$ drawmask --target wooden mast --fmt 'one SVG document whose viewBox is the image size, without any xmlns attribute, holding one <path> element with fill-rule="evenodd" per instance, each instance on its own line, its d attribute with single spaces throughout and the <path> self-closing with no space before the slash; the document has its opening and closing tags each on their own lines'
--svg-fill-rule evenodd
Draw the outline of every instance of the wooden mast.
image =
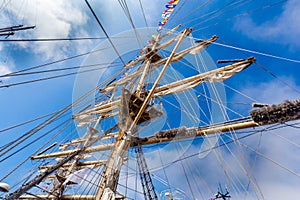
<svg viewBox="0 0 300 200">
<path fill-rule="evenodd" d="M 3 28 L 0 28 L 0 36 L 4 36 L 8 37 L 15 34 L 16 31 L 20 31 L 30 29 L 34 29 L 35 27 L 36 26 L 31 26 L 23 27 L 23 25 L 18 25 L 16 26 L 7 27 Z"/>
<path fill-rule="evenodd" d="M 75 167 L 86 166 L 92 163 L 100 165 L 105 163 L 105 168 L 103 177 L 101 180 L 96 196 L 90 195 L 86 195 L 81 199 L 93 199 L 102 200 L 124 198 L 122 197 L 114 197 L 121 167 L 126 158 L 126 154 L 129 148 L 140 145 L 156 144 L 162 142 L 166 142 L 207 135 L 214 134 L 264 125 L 278 123 L 300 119 L 300 105 L 299 101 L 291 104 L 294 109 L 282 109 L 284 106 L 280 104 L 277 107 L 283 112 L 278 116 L 278 110 L 272 114 L 273 111 L 269 111 L 265 106 L 255 114 L 250 113 L 252 118 L 246 120 L 227 123 L 195 128 L 187 128 L 183 127 L 164 131 L 157 132 L 153 136 L 142 138 L 136 137 L 132 132 L 139 119 L 144 112 L 149 100 L 155 97 L 155 92 L 164 89 L 164 86 L 157 87 L 159 82 L 170 62 L 172 62 L 180 59 L 194 48 L 192 47 L 177 54 L 175 53 L 181 41 L 189 34 L 190 30 L 185 30 L 182 34 L 180 39 L 169 57 L 157 62 L 165 64 L 162 70 L 149 93 L 148 93 L 132 123 L 128 129 L 123 130 L 119 128 L 118 137 L 117 142 L 104 145 L 91 146 L 94 142 L 100 140 L 101 137 L 90 135 L 91 142 L 88 140 L 77 140 L 74 144 L 81 144 L 80 148 L 54 153 L 32 156 L 32 159 L 40 159 L 54 157 L 65 157 L 65 159 L 57 165 L 53 166 L 48 166 L 42 167 L 46 172 L 19 190 L 4 199 L 14 199 L 20 197 L 23 193 L 29 189 L 59 168 L 67 169 L 69 175 Z M 80 156 L 86 153 L 101 151 L 112 149 L 109 159 L 104 161 L 89 161 L 85 163 L 78 162 Z M 109 102 L 101 106 L 109 112 L 109 105 L 118 106 L 121 101 L 119 99 L 115 102 Z M 214 41 L 216 36 L 203 43 L 203 48 Z M 239 61 L 250 65 L 256 59 L 250 59 L 243 61 Z M 61 195 L 59 199 L 68 199 L 73 198 L 69 195 Z M 38 198 L 33 196 L 27 197 L 23 195 L 21 199 L 33 199 Z M 180 85 L 180 82 L 174 82 L 165 87 Z M 183 81 L 189 82 L 197 79 L 187 78 Z M 222 72 L 218 69 L 213 72 Z M 226 67 L 223 69 L 231 69 L 231 67 Z M 199 44 L 196 48 L 202 48 Z M 282 116 L 289 116 L 287 119 Z M 272 120 L 267 117 L 272 116 Z M 99 123 L 99 118 L 95 126 Z M 137 87 L 140 90 L 142 86 Z M 51 194 L 46 197 L 50 198 Z M 91 111 L 87 111 L 86 115 Z M 275 117 L 279 120 L 274 120 Z M 46 198 L 42 196 L 40 198 Z M 144 76 L 146 71 L 145 69 Z"/>
<path fill-rule="evenodd" d="M 96 196 L 95 200 L 108 200 L 113 199 L 117 184 L 121 167 L 131 143 L 131 136 L 129 135 L 137 123 L 145 109 L 148 102 L 152 96 L 155 88 L 156 88 L 167 67 L 171 61 L 173 56 L 174 56 L 176 51 L 183 40 L 187 36 L 189 32 L 186 28 L 181 37 L 174 48 L 166 63 L 148 95 L 144 101 L 138 113 L 128 130 L 119 130 L 119 136 L 120 140 L 116 143 L 115 147 L 111 153 L 110 157 L 104 170 L 103 177 L 101 180 Z"/>
</svg>

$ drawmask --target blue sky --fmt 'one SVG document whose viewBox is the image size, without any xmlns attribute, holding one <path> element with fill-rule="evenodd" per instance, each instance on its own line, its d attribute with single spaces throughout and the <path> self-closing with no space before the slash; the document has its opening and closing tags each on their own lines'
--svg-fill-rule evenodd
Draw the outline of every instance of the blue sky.
<svg viewBox="0 0 300 200">
<path fill-rule="evenodd" d="M 219 43 L 285 58 L 297 60 L 294 62 L 263 55 L 251 53 L 217 45 L 211 45 L 207 50 L 213 60 L 246 58 L 252 56 L 256 57 L 258 65 L 254 65 L 230 80 L 226 80 L 225 84 L 262 103 L 278 103 L 287 99 L 295 99 L 299 98 L 300 85 L 299 72 L 300 43 L 298 38 L 300 33 L 300 2 L 296 0 L 283 1 L 277 4 L 278 0 L 271 0 L 261 1 L 257 0 L 240 2 L 226 7 L 232 1 L 216 0 L 212 1 L 196 0 L 181 0 L 178 6 L 167 24 L 165 28 L 171 28 L 179 23 L 194 28 L 193 37 L 202 39 L 209 38 L 213 35 L 219 35 Z M 30 26 L 35 25 L 35 29 L 16 33 L 7 39 L 39 38 L 105 37 L 103 33 L 83 1 L 35 0 L 8 0 L 0 3 L 0 23 L 2 27 L 21 24 Z M 61 78 L 6 88 L 0 88 L 0 130 L 14 125 L 58 110 L 71 103 L 74 86 L 75 76 Z M 102 40 L 86 40 L 82 41 L 34 42 L 0 42 L 0 75 L 72 56 L 93 50 Z M 274 199 L 278 193 L 273 194 L 271 188 L 280 188 L 280 200 L 289 195 L 294 196 L 296 192 L 295 185 L 299 185 L 299 178 L 285 178 L 285 172 L 275 167 L 269 162 L 260 162 L 257 170 L 258 178 L 267 199 Z M 114 35 L 132 28 L 117 0 L 94 1 L 90 0 L 91 4 L 109 35 Z M 292 148 L 286 141 L 274 136 L 282 132 L 276 131 L 264 138 L 261 151 L 279 162 L 284 163 L 299 174 L 300 170 L 295 164 L 295 153 L 299 152 L 299 148 Z M 155 27 L 161 18 L 161 14 L 167 1 L 157 0 L 149 1 L 141 0 L 148 24 Z M 226 88 L 228 106 L 245 116 L 250 109 L 251 100 Z M 145 24 L 138 0 L 128 0 L 127 3 L 134 23 L 137 28 L 144 28 Z M 48 69 L 78 66 L 86 60 L 85 56 L 48 66 L 43 69 Z M 20 128 L 1 133 L 0 136 L 5 138 L 1 146 L 25 130 L 29 130 L 34 124 L 30 124 Z M 3 78 L 0 86 L 30 79 L 44 77 L 45 75 L 32 75 L 27 78 L 21 77 Z M 209 163 L 202 171 L 209 173 L 209 167 L 217 167 L 212 164 L 216 158 L 212 155 L 205 158 L 204 163 Z M 300 140 L 294 137 L 298 130 L 285 129 L 288 139 L 300 144 Z M 207 182 L 212 185 L 216 184 L 217 176 L 222 176 L 222 171 L 213 175 L 213 180 Z M 234 163 L 234 158 L 225 152 L 224 157 Z M 270 70 L 277 78 L 265 72 L 260 66 Z M 280 149 L 287 149 L 288 156 L 284 158 Z M 241 170 L 237 168 L 233 175 L 242 174 Z M 258 139 L 249 140 L 249 144 L 257 143 Z M 269 167 L 273 170 L 268 173 L 262 169 Z M 158 162 L 158 157 L 153 157 L 153 165 Z M 229 104 L 233 102 L 249 104 L 247 105 Z M 176 172 L 175 166 L 169 170 Z M 276 180 L 274 174 L 280 174 Z M 175 185 L 180 188 L 180 183 Z M 233 113 L 228 114 L 236 117 Z M 266 147 L 277 147 L 270 149 Z M 1 167 L 1 177 L 3 172 Z"/>
</svg>

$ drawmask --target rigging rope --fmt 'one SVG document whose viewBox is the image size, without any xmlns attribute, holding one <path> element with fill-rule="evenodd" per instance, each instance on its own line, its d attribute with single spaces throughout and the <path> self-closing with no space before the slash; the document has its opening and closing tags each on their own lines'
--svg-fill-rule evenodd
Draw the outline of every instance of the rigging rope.
<svg viewBox="0 0 300 200">
<path fill-rule="evenodd" d="M 26 158 L 13 169 L 10 172 L 0 179 L 0 181 L 3 181 L 4 180 L 18 169 L 29 160 L 31 159 L 31 155 Z M 36 150 L 33 154 L 33 155 L 36 154 L 42 150 L 47 145 L 53 140 L 57 137 L 58 137 L 60 133 L 63 133 L 59 131 L 42 146 Z M 74 133 L 71 130 L 70 134 Z"/>
<path fill-rule="evenodd" d="M 181 18 L 179 18 L 183 21 L 188 17 L 196 12 L 205 6 L 213 0 L 207 0 L 207 1 L 200 5 L 200 6 L 189 12 L 190 13 Z M 175 23 L 174 23 L 172 24 L 170 25 L 173 26 L 174 26 Z M 178 12 L 174 13 L 177 14 L 177 13 Z"/>
<path fill-rule="evenodd" d="M 246 198 L 249 192 L 251 181 L 250 183 L 250 179 L 249 182 L 248 182 L 244 197 L 244 200 L 246 200 Z M 250 170 L 251 170 L 251 173 L 254 173 L 254 168 L 256 164 L 257 159 L 257 155 L 255 155 L 254 159 L 253 164 Z M 256 149 L 257 151 L 260 147 L 262 137 L 262 133 L 261 131 L 259 138 L 259 141 Z M 254 179 L 257 185 L 258 185 L 257 181 L 254 175 Z M 261 194 L 264 200 L 264 197 L 262 193 Z"/>
<path fill-rule="evenodd" d="M 81 102 L 87 97 L 91 94 L 96 91 L 101 87 L 109 82 L 113 79 L 118 76 L 122 73 L 122 69 L 119 73 L 117 73 L 113 76 L 104 81 L 100 84 L 80 97 L 71 104 L 65 107 L 65 108 L 58 111 L 54 114 L 48 119 L 32 129 L 32 130 L 26 133 L 22 136 L 19 138 L 22 138 L 31 133 L 31 134 L 35 134 L 30 132 L 36 132 L 48 125 L 49 124 L 47 124 L 49 120 L 54 118 L 56 116 L 57 118 L 64 113 Z M 11 174 L 12 173 L 18 168 L 23 165 L 26 161 L 30 159 L 30 157 L 29 157 L 26 159 L 21 163 L 12 171 L 6 176 L 0 180 L 1 181 Z M 10 143 L 9 145 L 11 145 L 19 140 L 15 140 L 15 141 Z M 40 151 L 39 149 L 38 151 Z"/>
<path fill-rule="evenodd" d="M 217 18 L 231 11 L 235 10 L 240 7 L 244 4 L 248 4 L 250 2 L 254 0 L 249 0 L 245 2 L 244 0 L 239 0 L 238 2 L 234 2 L 236 1 L 234 0 L 229 3 L 225 5 L 220 8 L 216 9 L 216 10 L 201 16 L 191 20 L 192 21 L 186 22 L 186 24 L 190 23 L 194 21 L 200 21 L 198 20 L 205 17 L 205 20 L 201 20 L 199 23 L 192 25 L 195 26 L 202 24 L 206 22 Z M 227 8 L 229 8 L 234 5 L 239 3 L 240 2 L 244 3 L 242 4 L 232 8 L 227 11 L 221 12 Z"/>
<path fill-rule="evenodd" d="M 6 7 L 9 3 L 11 0 L 3 0 L 1 6 L 0 7 L 0 11 Z"/>
<path fill-rule="evenodd" d="M 189 170 L 192 177 L 193 182 L 194 180 L 194 184 L 195 184 L 198 191 L 198 192 L 202 198 L 203 199 L 205 199 L 201 191 L 201 188 L 195 176 L 194 172 L 199 170 L 196 167 L 193 171 L 191 164 L 192 165 L 191 163 L 193 162 L 191 160 L 188 160 L 184 163 L 186 163 L 187 169 L 185 170 Z M 184 149 L 181 143 L 179 142 L 175 144 L 177 149 L 180 148 L 183 153 L 184 151 Z M 190 161 L 191 161 L 192 162 L 188 162 Z"/>
<path fill-rule="evenodd" d="M 120 60 L 123 64 L 125 67 L 125 63 L 118 51 L 112 41 L 110 37 L 104 28 L 102 24 L 96 14 L 91 6 L 88 1 L 89 0 L 85 0 L 86 3 L 92 13 L 98 24 L 106 36 L 109 41 L 109 42 L 113 48 L 115 52 L 119 58 Z"/>
<path fill-rule="evenodd" d="M 5 152 L 1 154 L 0 153 L 0 157 L 4 155 L 5 153 L 9 152 L 12 148 L 7 149 L 7 148 L 15 143 L 18 145 L 30 137 L 43 128 L 48 125 L 50 124 L 48 123 L 55 121 L 52 119 L 55 119 L 59 117 L 64 113 L 63 110 L 60 110 L 56 112 L 48 119 L 47 119 L 35 127 L 18 138 L 5 145 L 5 146 L 1 148 L 0 152 L 1 152 L 5 150 Z M 25 136 L 25 140 L 23 139 Z M 14 145 L 13 147 L 15 147 Z"/>
<path fill-rule="evenodd" d="M 299 94 L 300 94 L 300 91 L 294 87 L 289 84 L 285 81 L 276 76 L 276 75 L 266 68 L 260 64 L 259 65 L 256 61 L 255 63 L 258 67 L 262 69 L 267 73 L 281 82 L 285 85 L 287 86 Z"/>
<path fill-rule="evenodd" d="M 146 17 L 143 6 L 141 0 L 139 0 L 140 7 L 142 12 L 143 17 L 146 27 L 150 28 L 149 27 L 148 22 L 147 23 Z"/>
<path fill-rule="evenodd" d="M 29 147 L 36 142 L 42 138 L 46 136 L 61 126 L 68 122 L 70 122 L 64 126 L 60 131 L 63 131 L 67 129 L 72 123 L 72 119 L 69 119 L 65 121 L 60 124 L 49 131 L 40 136 L 29 143 L 24 145 L 24 146 L 15 151 L 4 158 L 0 160 L 0 163 L 11 157 L 16 154 L 28 147 Z M 6 151 L 5 153 L 1 154 L 0 158 L 1 157 L 7 153 Z M 16 146 L 12 146 L 12 148 L 16 147 L 18 144 L 14 145 Z M 22 140 L 21 142 L 25 141 L 26 140 Z"/>
<path fill-rule="evenodd" d="M 69 73 L 60 75 L 52 76 L 44 78 L 35 79 L 27 81 L 19 82 L 10 84 L 2 85 L 1 84 L 0 89 L 2 88 L 6 88 L 19 85 L 27 84 L 37 82 L 48 80 L 64 77 L 74 75 L 90 72 L 95 71 L 101 70 L 105 68 L 115 67 L 113 66 L 106 67 L 106 66 L 104 67 L 99 67 L 95 69 L 84 70 L 82 71 Z"/>
<path fill-rule="evenodd" d="M 22 72 L 27 71 L 34 69 L 35 69 L 47 66 L 58 63 L 63 62 L 67 60 L 69 60 L 84 56 L 94 53 L 107 49 L 108 48 L 102 48 L 104 49 L 99 49 L 91 51 L 84 53 L 69 57 L 61 59 L 54 61 L 53 61 L 43 64 L 35 66 L 20 70 L 6 74 L 0 76 L 1 77 L 5 77 L 10 75 L 15 74 Z"/>
<path fill-rule="evenodd" d="M 296 177 L 300 177 L 300 174 L 299 174 L 296 172 L 288 168 L 282 164 L 277 162 L 274 160 L 268 157 L 254 149 L 248 145 L 247 145 L 243 143 L 242 144 L 245 148 L 250 150 L 260 156 L 266 159 L 267 160 L 268 160 L 281 168 L 284 169 L 292 174 L 298 176 Z"/>
<path fill-rule="evenodd" d="M 140 46 L 141 49 L 142 47 L 141 43 L 140 39 L 141 39 L 137 31 L 132 18 L 130 12 L 130 11 L 126 2 L 126 0 L 118 0 L 119 3 L 123 10 L 131 25 L 133 29 L 137 40 Z"/>
<path fill-rule="evenodd" d="M 106 63 L 86 65 L 71 67 L 61 68 L 46 70 L 37 71 L 24 73 L 18 73 L 7 75 L 0 76 L 0 78 L 3 77 L 10 77 L 26 75 L 30 75 L 44 73 L 55 72 L 59 71 L 63 71 L 77 69 L 87 68 L 99 66 L 104 65 L 116 64 L 112 66 L 118 66 L 118 63 L 116 62 L 112 62 L 114 63 Z M 110 67 L 112 67 L 111 65 Z M 103 68 L 105 68 L 104 66 Z"/>
<path fill-rule="evenodd" d="M 257 182 L 257 181 L 254 175 L 252 173 L 252 177 L 249 173 L 249 171 L 252 172 L 251 171 L 251 166 L 248 160 L 247 161 L 246 153 L 242 150 L 244 149 L 239 149 L 237 150 L 237 154 L 239 154 L 239 157 L 236 156 L 230 148 L 226 145 L 226 141 L 221 137 L 222 142 L 225 143 L 225 146 L 228 150 L 240 168 L 245 174 L 249 181 L 249 185 L 251 184 L 256 187 L 259 192 L 260 196 L 261 194 L 262 199 L 264 199 L 264 197 L 261 189 Z M 236 139 L 238 138 L 236 133 L 234 132 L 236 131 L 230 131 L 231 135 L 232 136 L 226 135 L 226 137 L 232 139 Z M 244 191 L 243 192 L 243 193 L 247 192 L 247 190 L 238 178 L 237 178 Z M 242 146 L 240 140 L 235 141 L 237 142 L 233 142 L 240 147 Z M 250 169 L 250 170 L 247 170 L 247 166 L 249 167 Z M 250 179 L 253 177 L 254 180 Z M 242 163 L 243 160 L 245 164 Z M 254 186 L 253 189 L 255 189 Z M 234 134 L 231 133 L 233 132 Z"/>
<path fill-rule="evenodd" d="M 274 55 L 261 52 L 247 49 L 233 46 L 232 45 L 228 45 L 216 42 L 212 42 L 212 44 L 228 48 L 233 49 L 240 51 L 242 51 L 255 54 L 264 56 L 273 58 L 286 61 L 297 63 L 300 63 L 300 60 L 293 59 L 279 56 Z"/>
<path fill-rule="evenodd" d="M 275 6 L 285 2 L 289 0 L 282 0 L 277 2 L 276 2 L 272 4 L 269 4 L 265 6 L 263 6 L 257 9 L 255 9 L 251 11 L 246 12 L 239 15 L 233 16 L 235 17 L 228 18 L 224 20 L 220 20 L 220 21 L 210 25 L 203 27 L 199 29 L 196 29 L 198 30 L 194 32 L 196 32 L 206 29 L 210 27 L 215 26 L 223 22 L 229 21 L 234 19 L 249 15 L 259 11 L 267 9 Z"/>
<path fill-rule="evenodd" d="M 213 82 L 212 84 L 210 84 L 211 87 L 213 92 L 213 96 L 215 96 L 216 100 L 214 100 L 219 107 L 220 110 L 223 117 L 223 120 L 228 120 L 229 118 L 226 111 L 226 106 L 224 105 L 223 104 L 221 96 L 220 96 L 216 86 Z M 216 159 L 218 160 L 220 165 L 223 170 L 226 177 L 229 181 L 232 181 L 232 180 L 228 173 L 228 170 L 226 170 L 226 166 L 223 164 L 221 152 L 219 153 L 220 155 L 216 154 L 219 152 L 213 151 L 214 154 Z M 215 146 L 218 140 L 218 138 L 214 138 L 211 142 L 211 139 L 210 138 L 206 138 L 206 140 L 204 144 L 206 145 L 207 143 L 208 142 L 211 147 Z M 201 61 L 205 71 L 208 71 L 206 64 L 203 60 L 202 56 L 201 59 Z M 234 182 L 233 181 L 234 186 L 235 189 L 240 188 L 236 186 Z M 208 109 L 211 116 L 213 116 L 212 112 L 211 114 L 211 109 Z M 241 186 L 243 186 L 240 181 L 241 180 L 237 179 Z M 230 149 L 225 145 L 228 150 L 230 151 Z M 212 98 L 211 101 L 212 103 Z"/>
<path fill-rule="evenodd" d="M 48 42 L 65 41 L 70 41 L 87 40 L 102 40 L 107 38 L 105 37 L 85 37 L 81 38 L 41 38 L 29 39 L 23 38 L 25 39 L 1 39 L 0 42 Z"/>
<path fill-rule="evenodd" d="M 196 200 L 194 193 L 192 189 L 191 184 L 188 178 L 187 172 L 181 160 L 180 163 L 180 164 L 183 170 L 185 178 L 187 181 L 189 189 L 194 200 L 195 198 Z M 178 153 L 180 155 L 177 145 L 175 145 L 177 151 L 177 155 Z"/>
<path fill-rule="evenodd" d="M 47 114 L 33 119 L 23 122 L 7 128 L 5 128 L 1 130 L 0 129 L 0 133 L 3 132 L 13 129 L 26 124 L 36 121 L 40 119 L 42 119 L 51 115 L 55 113 L 54 111 L 53 113 Z M 1 146 L 0 148 L 2 148 Z"/>
</svg>

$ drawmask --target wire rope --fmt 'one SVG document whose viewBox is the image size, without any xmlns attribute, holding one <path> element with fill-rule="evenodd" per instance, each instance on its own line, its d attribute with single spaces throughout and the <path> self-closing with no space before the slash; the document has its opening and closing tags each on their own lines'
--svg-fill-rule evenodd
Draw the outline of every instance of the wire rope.
<svg viewBox="0 0 300 200">
<path fill-rule="evenodd" d="M 41 116 L 38 117 L 24 122 L 17 124 L 13 126 L 8 127 L 1 130 L 0 129 L 0 133 L 3 132 L 19 127 L 33 122 L 36 121 L 37 121 L 44 118 L 54 114 L 56 112 L 54 112 Z"/>
<path fill-rule="evenodd" d="M 191 11 L 189 12 L 190 13 L 181 18 L 179 18 L 183 21 L 188 17 L 190 16 L 199 10 L 204 7 L 213 0 L 208 0 L 202 4 Z M 171 26 L 174 26 L 175 23 L 171 23 Z M 175 15 L 177 12 L 176 10 L 176 12 Z"/>
<path fill-rule="evenodd" d="M 187 169 L 188 170 L 189 170 L 193 180 L 195 184 L 198 191 L 198 192 L 202 198 L 203 199 L 205 199 L 202 193 L 199 185 L 197 180 L 196 180 L 194 172 L 196 171 L 192 170 L 191 164 L 190 163 L 192 162 L 188 162 L 192 160 L 188 160 L 184 163 L 186 163 Z M 177 147 L 181 149 L 181 151 L 184 151 L 184 149 L 181 144 L 182 143 L 177 143 L 177 145 L 176 143 Z M 197 172 L 197 169 L 196 170 Z"/>
<path fill-rule="evenodd" d="M 195 195 L 192 189 L 191 184 L 188 178 L 187 172 L 181 160 L 180 162 L 179 162 L 183 170 L 184 176 L 188 184 L 189 189 L 194 200 L 195 198 L 196 200 Z M 176 144 L 175 146 L 178 154 L 180 154 L 178 148 L 178 147 Z"/>
<path fill-rule="evenodd" d="M 113 67 L 115 66 L 119 66 L 119 64 L 114 62 L 112 63 L 101 63 L 97 64 L 85 65 L 70 67 L 61 68 L 45 70 L 35 71 L 31 72 L 17 73 L 8 75 L 4 75 L 0 76 L 0 78 L 3 77 L 13 77 L 18 76 L 31 75 L 43 73 L 55 72 L 62 71 L 77 69 L 89 68 L 93 67 L 97 67 L 103 65 L 110 65 L 111 66 L 105 66 L 100 68 L 100 69 Z M 109 64 L 114 64 L 112 65 Z"/>
<path fill-rule="evenodd" d="M 112 41 L 110 37 L 104 28 L 102 24 L 96 14 L 91 6 L 88 1 L 89 0 L 85 0 L 85 2 L 93 15 L 97 22 L 100 27 L 105 35 L 109 41 L 109 42 L 113 48 L 115 52 L 119 58 L 120 60 L 123 64 L 124 66 L 125 64 L 125 63 L 118 51 Z"/>
<path fill-rule="evenodd" d="M 169 182 L 167 174 L 165 168 L 161 168 L 163 169 L 164 176 L 165 176 L 168 189 L 171 191 L 170 182 Z M 158 148 L 158 153 L 161 164 L 164 165 L 164 164 L 161 154 L 161 150 L 159 149 Z"/>
<path fill-rule="evenodd" d="M 289 0 L 282 0 L 275 3 L 271 4 L 269 4 L 266 6 L 261 7 L 257 9 L 255 9 L 251 11 L 246 12 L 242 14 L 237 15 L 233 17 L 225 19 L 226 20 L 220 20 L 220 21 L 215 23 L 211 25 L 210 25 L 197 29 L 198 30 L 194 32 L 196 32 L 206 29 L 210 27 L 215 26 L 223 22 L 229 21 L 234 19 L 249 15 L 253 14 L 253 13 L 261 11 L 275 6 L 285 2 Z"/>
<path fill-rule="evenodd" d="M 268 74 L 278 80 L 285 85 L 297 93 L 300 94 L 300 91 L 294 87 L 292 86 L 288 83 L 277 76 L 272 72 L 262 65 L 257 63 L 258 62 L 255 62 L 257 66 L 263 70 Z"/>
<path fill-rule="evenodd" d="M 226 14 L 226 13 L 236 9 L 243 5 L 244 4 L 246 4 L 254 0 L 243 1 L 245 0 L 240 0 L 236 2 L 236 0 L 234 0 L 229 3 L 228 3 L 220 8 L 217 9 L 209 13 L 203 15 L 199 17 L 193 19 L 184 23 L 188 24 L 194 21 L 200 21 L 199 23 L 192 25 L 195 26 L 200 25 L 208 21 L 218 18 L 224 14 Z M 232 8 L 227 11 L 221 12 L 227 8 L 231 8 L 229 7 L 239 3 L 240 2 L 244 3 L 243 4 L 236 7 Z M 198 19 L 204 18 L 205 16 L 205 19 L 204 20 L 200 20 Z"/>
<path fill-rule="evenodd" d="M 246 192 L 245 190 L 244 200 L 246 200 L 246 198 L 249 192 L 251 182 L 250 181 L 249 179 L 249 183 L 248 181 Z M 255 155 L 254 159 L 253 164 L 250 170 L 251 170 L 251 173 L 254 174 L 254 168 L 256 164 L 257 160 L 257 155 Z M 262 133 L 260 133 L 259 140 L 256 150 L 258 150 L 260 147 L 262 135 Z M 254 178 L 254 179 L 256 182 L 257 185 L 257 181 L 255 177 Z M 258 199 L 258 196 L 257 197 Z"/>
<path fill-rule="evenodd" d="M 43 64 L 35 66 L 20 70 L 9 73 L 2 75 L 0 76 L 3 77 L 10 75 L 15 74 L 22 72 L 31 70 L 47 66 L 54 64 L 63 62 L 69 60 L 70 60 L 84 56 L 101 51 L 109 48 L 101 48 L 103 49 L 99 49 L 87 52 L 80 54 L 78 54 L 74 56 L 72 56 L 65 58 L 53 61 Z"/>
<path fill-rule="evenodd" d="M 0 181 L 3 181 L 4 180 L 18 169 L 29 160 L 31 159 L 31 155 L 26 158 L 20 163 L 12 170 L 6 175 L 0 179 Z M 63 132 L 58 131 L 60 132 L 56 132 L 58 133 L 56 134 L 51 138 L 42 146 L 36 150 L 33 154 L 35 154 L 39 152 L 40 151 L 54 139 L 61 133 Z"/>
<path fill-rule="evenodd" d="M 65 74 L 52 76 L 48 77 L 35 79 L 31 80 L 25 81 L 14 83 L 3 85 L 0 86 L 0 90 L 2 88 L 6 88 L 15 86 L 27 84 L 43 81 L 59 78 L 80 74 L 90 72 L 101 70 L 104 68 L 108 68 L 113 67 L 115 66 L 108 66 L 110 67 L 104 66 L 106 67 L 99 67 L 95 69 L 83 70 L 78 72 L 74 72 Z"/>
<path fill-rule="evenodd" d="M 147 21 L 145 13 L 141 0 L 139 0 L 139 4 L 141 9 L 144 21 L 147 28 L 149 28 L 149 25 Z"/>
<path fill-rule="evenodd" d="M 240 51 L 251 53 L 264 56 L 267 57 L 273 58 L 275 59 L 287 61 L 296 63 L 300 63 L 300 60 L 288 58 L 280 56 L 278 56 L 266 53 L 253 50 L 243 48 L 234 46 L 221 43 L 215 42 L 210 43 L 212 44 L 228 48 L 233 49 Z"/>
<path fill-rule="evenodd" d="M 241 144 L 247 149 L 255 153 L 261 157 L 273 163 L 283 169 L 298 177 L 300 177 L 300 174 L 299 174 L 292 170 L 280 163 L 268 157 L 262 153 L 259 152 L 248 145 L 247 145 L 243 143 Z"/>
<path fill-rule="evenodd" d="M 71 41 L 88 40 L 103 40 L 107 38 L 105 37 L 79 37 L 77 38 L 32 38 L 14 39 L 0 39 L 0 42 L 14 42 L 12 43 L 19 42 L 50 42 L 67 41 Z"/>
<path fill-rule="evenodd" d="M 61 130 L 63 131 L 67 129 L 65 128 L 68 128 L 72 123 L 70 119 L 67 120 L 55 127 L 49 131 L 45 133 L 41 136 L 40 136 L 29 143 L 20 148 L 4 158 L 3 157 L 0 161 L 0 163 L 4 161 L 9 158 L 18 153 L 26 148 L 30 147 L 33 144 L 42 138 L 46 136 L 64 124 L 68 122 L 70 122 Z M 5 153 L 1 154 L 1 157 L 7 153 L 6 151 Z M 14 146 L 11 148 L 15 148 Z"/>
<path fill-rule="evenodd" d="M 132 17 L 130 13 L 130 11 L 127 4 L 126 0 L 118 0 L 119 3 L 123 10 L 131 25 L 134 31 L 135 35 L 136 38 L 140 46 L 140 48 L 142 47 L 141 42 L 141 38 L 138 33 L 136 29 L 136 27 L 133 21 Z"/>
</svg>

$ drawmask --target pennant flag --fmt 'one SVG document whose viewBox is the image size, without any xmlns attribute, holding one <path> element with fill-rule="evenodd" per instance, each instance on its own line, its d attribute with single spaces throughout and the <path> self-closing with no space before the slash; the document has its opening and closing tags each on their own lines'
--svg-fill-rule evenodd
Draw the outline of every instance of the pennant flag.
<svg viewBox="0 0 300 200">
<path fill-rule="evenodd" d="M 167 3 L 166 8 L 175 8 L 176 7 L 176 3 L 175 5 L 171 4 L 168 4 Z"/>
<path fill-rule="evenodd" d="M 178 4 L 179 0 L 171 0 L 173 1 L 169 1 L 168 4 Z"/>
<path fill-rule="evenodd" d="M 174 8 L 170 8 L 166 9 L 163 13 L 164 14 L 168 13 L 172 13 L 174 10 Z"/>
<path fill-rule="evenodd" d="M 172 13 L 165 13 L 167 14 L 162 14 L 162 18 L 169 18 L 171 14 Z"/>
<path fill-rule="evenodd" d="M 179 0 L 172 0 L 168 2 L 169 3 L 165 5 L 165 9 L 161 16 L 162 16 L 162 20 L 158 23 L 158 27 L 157 32 L 160 32 L 161 31 L 163 26 L 166 24 L 169 19 L 175 8 L 179 2 Z"/>
</svg>

